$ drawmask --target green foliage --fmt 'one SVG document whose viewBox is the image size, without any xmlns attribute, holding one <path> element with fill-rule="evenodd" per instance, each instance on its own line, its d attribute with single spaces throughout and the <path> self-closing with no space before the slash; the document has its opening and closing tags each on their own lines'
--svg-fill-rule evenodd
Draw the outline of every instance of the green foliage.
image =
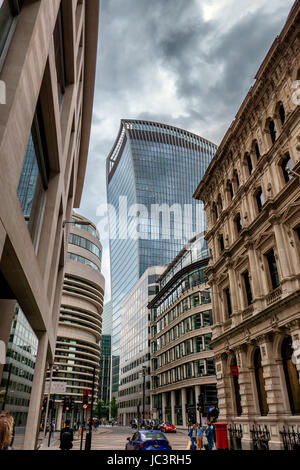
<svg viewBox="0 0 300 470">
<path fill-rule="evenodd" d="M 111 418 L 115 419 L 116 417 L 117 419 L 118 413 L 118 408 L 115 397 L 113 397 L 109 405 L 110 405 L 110 410 Z"/>
</svg>

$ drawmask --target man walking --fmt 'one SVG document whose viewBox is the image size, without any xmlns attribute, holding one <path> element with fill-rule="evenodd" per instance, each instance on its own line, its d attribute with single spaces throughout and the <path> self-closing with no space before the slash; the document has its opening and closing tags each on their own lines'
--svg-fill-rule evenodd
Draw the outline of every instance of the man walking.
<svg viewBox="0 0 300 470">
<path fill-rule="evenodd" d="M 70 422 L 68 419 L 65 424 L 66 424 L 65 428 L 62 429 L 60 435 L 60 449 L 63 450 L 70 450 L 73 446 L 73 442 L 72 444 L 73 438 L 73 431 L 70 427 Z"/>
</svg>

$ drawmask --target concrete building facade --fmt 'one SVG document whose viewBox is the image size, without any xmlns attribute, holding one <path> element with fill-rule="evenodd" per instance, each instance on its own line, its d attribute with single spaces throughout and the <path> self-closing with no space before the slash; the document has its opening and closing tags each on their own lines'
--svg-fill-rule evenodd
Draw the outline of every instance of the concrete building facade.
<svg viewBox="0 0 300 470">
<path fill-rule="evenodd" d="M 112 324 L 112 302 L 110 301 L 104 304 L 102 318 L 102 333 L 100 347 L 100 366 L 99 377 L 98 398 L 106 404 L 110 403 L 111 397 L 111 346 Z"/>
<path fill-rule="evenodd" d="M 151 406 L 154 418 L 185 428 L 189 422 L 200 422 L 200 416 L 197 405 L 201 393 L 204 397 L 205 410 L 217 405 L 217 395 L 215 371 L 213 353 L 210 343 L 212 334 L 212 312 L 210 291 L 205 273 L 208 263 L 208 250 L 203 233 L 186 245 L 159 278 L 159 291 L 148 306 L 151 312 Z"/>
<path fill-rule="evenodd" d="M 72 422 L 79 420 L 83 422 L 84 414 L 82 406 L 83 391 L 87 389 L 89 396 L 89 405 L 85 412 L 86 416 L 90 416 L 93 379 L 94 372 L 94 395 L 93 408 L 95 409 L 97 402 L 97 398 L 100 358 L 100 343 L 102 328 L 102 316 L 104 292 L 104 278 L 101 271 L 102 247 L 96 227 L 85 218 L 73 213 L 69 240 L 62 295 L 54 361 L 54 368 L 58 370 L 52 378 L 53 385 L 57 382 L 66 382 L 66 392 L 55 395 L 56 417 L 56 429 L 60 429 L 63 422 L 72 417 Z M 73 406 L 70 413 L 63 413 L 63 397 L 73 398 Z"/>
<path fill-rule="evenodd" d="M 0 193 L 2 203 L 0 209 L 0 340 L 7 345 L 16 302 L 18 303 L 39 340 L 25 435 L 24 449 L 35 449 L 40 420 L 41 406 L 47 364 L 53 362 L 69 229 L 69 225 L 63 226 L 63 221 L 70 219 L 72 208 L 79 206 L 85 172 L 89 141 L 93 100 L 98 32 L 99 1 L 87 2 L 79 0 L 38 0 L 0 1 L 0 165 Z M 27 189 L 23 186 L 25 181 L 32 186 L 24 200 L 31 200 L 26 211 L 19 194 Z"/>
<path fill-rule="evenodd" d="M 300 386 L 299 382 L 300 362 L 300 203 L 299 195 L 300 167 L 300 103 L 298 98 L 300 71 L 300 43 L 299 39 L 300 13 L 300 2 L 296 1 L 283 29 L 272 45 L 257 74 L 255 83 L 247 95 L 196 191 L 194 197 L 203 201 L 207 215 L 209 256 L 208 276 L 212 291 L 214 324 L 212 343 L 215 355 L 220 413 L 220 419 L 240 427 L 242 437 L 241 442 L 243 449 L 253 448 L 257 429 L 264 430 L 269 449 L 283 449 L 282 430 L 300 426 Z"/>
<path fill-rule="evenodd" d="M 155 266 L 148 268 L 124 300 L 122 306 L 122 317 L 120 347 L 121 354 L 120 365 L 120 381 L 118 397 L 118 405 L 119 421 L 124 425 L 130 425 L 131 420 L 139 416 L 139 419 L 146 419 L 150 418 L 150 411 L 151 407 L 150 400 L 151 379 L 150 374 L 150 317 L 147 305 L 158 290 L 158 280 L 164 269 L 163 267 Z"/>
</svg>

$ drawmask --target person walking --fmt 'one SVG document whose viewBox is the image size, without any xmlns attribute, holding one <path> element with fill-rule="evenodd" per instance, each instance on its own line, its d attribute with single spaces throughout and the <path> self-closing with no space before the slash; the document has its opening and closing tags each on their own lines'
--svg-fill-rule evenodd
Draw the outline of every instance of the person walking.
<svg viewBox="0 0 300 470">
<path fill-rule="evenodd" d="M 208 445 L 208 450 L 212 450 L 214 446 L 215 442 L 215 434 L 214 427 L 211 422 L 208 422 L 208 426 L 205 432 L 206 434 L 207 440 L 208 442 L 207 447 Z"/>
<path fill-rule="evenodd" d="M 10 413 L 7 411 L 5 411 L 0 414 L 0 449 L 3 450 L 12 450 L 12 446 L 14 438 L 14 420 Z"/>
<path fill-rule="evenodd" d="M 196 434 L 197 450 L 202 450 L 202 445 L 203 433 L 203 429 L 200 424 L 201 423 L 197 423 Z"/>
<path fill-rule="evenodd" d="M 196 431 L 197 427 L 195 423 L 190 429 L 188 433 L 188 435 L 191 441 L 191 444 L 190 449 L 192 450 L 196 450 Z"/>
<path fill-rule="evenodd" d="M 60 436 L 60 449 L 63 450 L 70 450 L 73 446 L 73 442 L 72 442 L 74 437 L 73 435 L 73 431 L 70 427 L 70 421 L 66 419 L 65 426 L 61 431 Z"/>
</svg>

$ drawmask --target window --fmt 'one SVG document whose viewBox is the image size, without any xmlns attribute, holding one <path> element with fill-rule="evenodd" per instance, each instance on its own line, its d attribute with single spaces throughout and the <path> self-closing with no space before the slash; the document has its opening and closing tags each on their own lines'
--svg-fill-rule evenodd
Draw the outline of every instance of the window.
<svg viewBox="0 0 300 470">
<path fill-rule="evenodd" d="M 196 353 L 203 351 L 203 338 L 202 336 L 198 336 L 198 337 L 193 338 L 193 352 Z"/>
<path fill-rule="evenodd" d="M 223 235 L 220 235 L 219 238 L 219 245 L 221 253 L 223 250 L 224 252 L 224 240 Z"/>
<path fill-rule="evenodd" d="M 234 220 L 235 221 L 235 225 L 236 227 L 237 233 L 240 233 L 242 229 L 241 217 L 238 213 Z"/>
<path fill-rule="evenodd" d="M 41 224 L 41 219 L 46 196 L 46 191 L 48 187 L 50 168 L 47 149 L 43 119 L 40 102 L 38 102 L 27 146 L 19 181 L 17 191 L 18 198 L 33 241 L 35 240 L 39 228 Z"/>
<path fill-rule="evenodd" d="M 251 288 L 250 280 L 248 271 L 245 271 L 242 275 L 244 283 L 245 290 L 246 294 L 247 302 L 248 305 L 251 305 L 253 300 Z"/>
<path fill-rule="evenodd" d="M 249 153 L 246 156 L 246 160 L 249 173 L 249 175 L 251 175 L 253 170 L 253 167 L 251 157 Z"/>
<path fill-rule="evenodd" d="M 214 202 L 213 206 L 213 210 L 215 222 L 218 220 L 218 211 L 217 206 Z"/>
<path fill-rule="evenodd" d="M 56 67 L 57 75 L 57 80 L 59 103 L 60 107 L 61 107 L 65 91 L 66 85 L 65 65 L 64 48 L 63 30 L 62 21 L 62 8 L 60 7 L 53 35 L 54 40 L 55 58 Z"/>
<path fill-rule="evenodd" d="M 235 400 L 235 404 L 237 415 L 238 416 L 240 416 L 242 413 L 241 401 L 240 388 L 238 378 L 238 376 L 234 374 L 233 379 L 234 394 Z M 235 356 L 231 363 L 232 366 L 236 367 L 237 365 L 236 357 Z"/>
<path fill-rule="evenodd" d="M 259 160 L 261 155 L 260 152 L 259 146 L 257 142 L 255 142 L 254 148 L 257 160 L 257 161 Z"/>
<path fill-rule="evenodd" d="M 279 114 L 280 120 L 282 125 L 284 125 L 286 118 L 285 108 L 284 107 L 282 103 L 279 106 Z"/>
<path fill-rule="evenodd" d="M 274 144 L 276 140 L 277 131 L 276 130 L 275 122 L 272 120 L 270 120 L 268 125 L 271 138 L 272 144 Z"/>
<path fill-rule="evenodd" d="M 257 190 L 257 191 L 255 196 L 257 204 L 258 212 L 260 212 L 262 211 L 262 207 L 264 203 L 264 199 L 263 194 L 261 187 Z"/>
<path fill-rule="evenodd" d="M 230 197 L 231 201 L 233 199 L 234 195 L 233 189 L 233 185 L 232 185 L 231 181 L 228 181 L 227 183 L 227 187 Z"/>
<path fill-rule="evenodd" d="M 277 267 L 274 251 L 272 248 L 266 255 L 267 260 L 268 264 L 269 271 L 272 287 L 274 289 L 276 289 L 280 284 Z"/>
<path fill-rule="evenodd" d="M 292 162 L 289 154 L 287 154 L 285 158 L 283 160 L 281 164 L 282 174 L 283 174 L 284 180 L 286 183 L 290 181 L 291 177 L 291 175 L 287 169 L 287 168 L 292 169 Z"/>
<path fill-rule="evenodd" d="M 268 414 L 269 408 L 268 410 L 267 397 L 265 387 L 265 383 L 263 375 L 263 368 L 261 362 L 261 357 L 260 348 L 255 349 L 254 358 L 254 367 L 256 383 L 259 405 L 261 416 L 265 416 Z"/>
<path fill-rule="evenodd" d="M 218 198 L 218 204 L 220 212 L 223 210 L 223 205 L 221 196 L 219 193 Z"/>
<path fill-rule="evenodd" d="M 293 414 L 300 414 L 300 393 L 299 374 L 297 370 L 296 366 L 293 362 L 293 354 L 292 341 L 291 337 L 288 337 L 283 340 L 281 352 L 282 354 L 283 366 L 290 405 L 292 415 Z"/>
<path fill-rule="evenodd" d="M 232 309 L 231 300 L 230 291 L 229 287 L 225 288 L 224 291 L 225 305 L 227 316 L 229 319 L 232 315 Z"/>
<path fill-rule="evenodd" d="M 16 17 L 19 13 L 22 7 L 23 0 L 0 0 L 0 70 L 2 64 L 4 61 L 5 50 L 7 49 L 7 45 L 10 35 L 14 28 L 15 20 Z"/>
<path fill-rule="evenodd" d="M 236 169 L 234 172 L 234 179 L 236 186 L 236 188 L 239 188 L 240 185 L 239 180 L 238 173 Z"/>
</svg>

